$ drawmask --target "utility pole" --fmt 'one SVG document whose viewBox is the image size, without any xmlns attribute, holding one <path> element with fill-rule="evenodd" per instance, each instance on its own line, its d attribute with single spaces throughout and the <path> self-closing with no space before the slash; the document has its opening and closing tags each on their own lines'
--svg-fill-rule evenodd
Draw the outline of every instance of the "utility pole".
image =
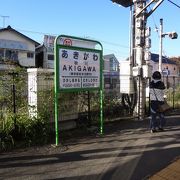
<svg viewBox="0 0 180 180">
<path fill-rule="evenodd" d="M 146 58 L 146 52 L 150 53 L 149 50 L 150 46 L 151 43 L 150 38 L 146 37 L 147 32 L 146 34 L 147 29 L 146 26 L 147 22 L 147 18 L 151 15 L 164 0 L 112 0 L 112 2 L 119 4 L 125 7 L 129 7 L 129 6 L 133 5 L 134 9 L 133 17 L 132 44 L 132 51 L 129 52 L 132 53 L 133 57 L 132 58 L 132 62 L 131 62 L 136 73 L 135 76 L 133 73 L 133 75 L 136 80 L 136 86 L 137 102 L 135 107 L 134 114 L 136 116 L 138 116 L 139 120 L 143 120 L 145 115 L 145 106 L 146 98 L 145 94 L 146 88 L 146 84 L 147 78 L 146 80 L 145 74 L 148 74 L 147 69 L 143 67 L 150 65 L 149 64 L 150 57 Z M 147 9 L 153 2 L 155 5 L 148 13 Z"/>
<path fill-rule="evenodd" d="M 163 33 L 163 20 L 161 17 L 160 21 L 159 36 L 160 40 L 159 38 L 159 72 L 162 73 L 162 55 L 163 43 L 163 39 L 166 35 L 170 36 L 168 37 L 172 39 L 177 39 L 178 38 L 178 34 L 175 32 L 171 32 Z"/>
<path fill-rule="evenodd" d="M 160 42 L 159 46 L 160 44 L 159 53 L 159 72 L 162 73 L 162 45 L 163 37 L 162 39 L 163 29 L 163 19 L 160 19 L 160 25 L 159 34 Z"/>
<path fill-rule="evenodd" d="M 146 0 L 140 0 L 138 1 L 134 1 L 134 5 L 135 21 L 135 33 L 134 37 L 135 41 L 134 47 L 135 65 L 138 69 L 138 73 L 136 79 L 137 98 L 137 102 L 134 113 L 135 113 L 135 117 L 136 115 L 141 121 L 144 117 L 145 113 L 145 84 L 145 80 L 143 77 L 143 65 L 145 65 L 144 55 L 145 43 L 145 35 L 146 25 L 147 21 L 145 15 L 146 10 L 142 11 L 146 4 Z M 138 17 L 136 16 L 138 12 L 141 12 Z"/>
</svg>

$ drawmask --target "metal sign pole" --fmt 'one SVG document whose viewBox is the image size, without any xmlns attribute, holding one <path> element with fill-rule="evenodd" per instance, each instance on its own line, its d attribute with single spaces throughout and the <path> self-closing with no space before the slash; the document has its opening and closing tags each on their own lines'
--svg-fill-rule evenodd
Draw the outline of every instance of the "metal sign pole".
<svg viewBox="0 0 180 180">
<path fill-rule="evenodd" d="M 56 147 L 59 143 L 59 136 L 58 123 L 58 117 L 59 113 L 58 102 L 58 94 L 59 93 L 55 92 L 55 127 L 56 141 Z"/>
<path fill-rule="evenodd" d="M 100 134 L 103 135 L 104 131 L 104 122 L 103 111 L 104 111 L 103 107 L 104 101 L 103 102 L 104 98 L 104 85 L 103 81 L 104 83 L 103 78 L 103 65 L 101 65 L 100 70 L 100 123 L 101 121 L 100 126 Z M 103 54 L 102 56 L 103 52 L 102 51 L 100 58 L 100 59 L 103 63 Z M 102 62 L 101 64 L 103 64 Z"/>
<path fill-rule="evenodd" d="M 100 134 L 102 135 L 104 132 L 103 123 L 104 125 L 103 118 L 103 91 L 101 88 L 100 93 Z"/>
<path fill-rule="evenodd" d="M 102 56 L 103 48 L 100 42 L 92 40 L 65 35 L 61 35 L 56 38 L 55 43 L 55 52 L 54 50 L 55 58 L 55 70 L 54 91 L 55 97 L 54 95 L 55 119 L 56 143 L 57 147 L 59 143 L 59 131 L 58 127 L 59 121 L 59 106 L 58 97 L 59 93 L 68 92 L 87 91 L 100 90 L 100 133 L 103 134 L 103 77 L 102 72 L 103 74 L 103 60 Z M 101 48 L 97 49 L 97 44 Z"/>
<path fill-rule="evenodd" d="M 57 147 L 59 143 L 59 131 L 58 124 L 59 118 L 58 97 L 58 93 L 59 89 L 58 86 L 59 80 L 58 73 L 57 68 L 58 70 L 58 53 L 59 55 L 57 48 L 55 44 L 54 48 L 55 46 L 54 51 L 55 57 L 54 70 L 55 68 L 54 77 L 55 77 L 54 80 L 54 101 L 55 113 L 54 111 L 55 115 L 54 113 L 55 121 L 55 137 L 56 135 L 55 139 L 56 141 L 55 143 Z"/>
</svg>

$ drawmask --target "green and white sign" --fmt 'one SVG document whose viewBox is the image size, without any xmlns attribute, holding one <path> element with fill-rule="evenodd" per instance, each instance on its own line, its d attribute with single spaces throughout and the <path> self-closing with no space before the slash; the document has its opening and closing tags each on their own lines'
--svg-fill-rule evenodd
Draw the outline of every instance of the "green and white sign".
<svg viewBox="0 0 180 180">
<path fill-rule="evenodd" d="M 101 123 L 100 132 L 103 133 L 103 93 L 103 48 L 100 42 L 92 40 L 87 39 L 64 35 L 60 35 L 55 39 L 55 43 L 54 45 L 55 49 L 54 53 L 55 53 L 55 93 L 55 116 L 56 138 L 56 146 L 58 143 L 58 93 L 67 91 L 71 92 L 76 91 L 83 91 L 100 90 L 100 121 Z"/>
<path fill-rule="evenodd" d="M 64 48 L 60 48 L 59 51 L 59 71 L 60 83 L 59 85 L 60 89 L 81 88 L 99 88 L 100 86 L 100 52 L 94 51 L 93 52 L 85 49 L 83 50 L 70 49 Z"/>
<path fill-rule="evenodd" d="M 61 36 L 57 37 L 56 41 L 55 50 L 55 68 L 57 88 L 58 91 L 62 91 L 87 90 L 98 89 L 102 88 L 102 63 L 103 65 L 102 56 L 102 45 L 98 42 L 96 41 L 79 38 L 67 36 Z M 96 45 L 100 47 L 100 49 L 96 49 Z"/>
</svg>

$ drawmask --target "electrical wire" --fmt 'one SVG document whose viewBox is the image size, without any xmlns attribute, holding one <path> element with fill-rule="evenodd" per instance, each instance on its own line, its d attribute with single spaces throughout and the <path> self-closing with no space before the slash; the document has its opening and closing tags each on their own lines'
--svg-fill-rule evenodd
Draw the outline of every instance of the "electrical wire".
<svg viewBox="0 0 180 180">
<path fill-rule="evenodd" d="M 19 29 L 17 28 L 16 30 L 23 32 L 31 33 L 36 34 L 45 35 L 58 36 L 58 34 L 47 33 L 43 32 L 34 31 L 26 30 Z"/>
<path fill-rule="evenodd" d="M 151 16 L 154 24 L 157 35 L 159 38 L 159 31 L 158 33 L 159 29 L 156 24 L 155 19 L 153 13 Z M 162 50 L 163 52 L 162 51 L 163 56 L 166 56 L 166 53 L 164 49 Z M 171 1 L 171 2 L 172 3 L 176 5 L 177 7 L 178 5 L 174 3 Z M 151 9 L 151 7 L 149 6 L 150 11 Z M 170 0 L 168 0 L 169 2 L 170 2 Z M 180 9 L 180 6 L 179 7 Z"/>
<path fill-rule="evenodd" d="M 58 34 L 54 34 L 46 32 L 41 32 L 28 30 L 18 29 L 19 28 L 15 29 L 21 32 L 30 33 L 34 34 L 45 35 L 58 36 Z M 118 47 L 116 46 L 127 49 L 130 47 L 116 43 L 111 42 L 98 39 L 91 37 L 88 36 L 88 38 L 95 39 L 103 43 L 104 44 L 108 44 L 112 46 L 115 46 Z M 107 49 L 107 48 L 105 49 L 111 51 L 115 53 L 124 54 L 122 57 L 126 57 L 125 56 L 126 53 L 124 52 L 116 51 L 113 49 Z"/>
<path fill-rule="evenodd" d="M 159 32 L 158 34 L 159 29 L 156 24 L 155 19 L 153 14 L 151 14 L 150 18 L 151 16 L 155 27 L 155 30 L 159 38 Z M 152 10 L 152 9 L 149 5 L 149 9 Z"/>
<path fill-rule="evenodd" d="M 180 8 L 180 6 L 170 0 L 168 0 L 168 1 L 177 7 Z"/>
<path fill-rule="evenodd" d="M 58 34 L 54 34 L 50 33 L 40 32 L 27 30 L 17 29 L 19 31 L 24 32 L 37 34 L 44 35 L 58 36 Z M 108 44 L 114 46 L 118 46 L 122 48 L 130 48 L 127 46 L 116 43 L 111 42 L 98 39 L 92 37 L 90 38 L 95 39 L 101 41 L 103 43 Z"/>
</svg>

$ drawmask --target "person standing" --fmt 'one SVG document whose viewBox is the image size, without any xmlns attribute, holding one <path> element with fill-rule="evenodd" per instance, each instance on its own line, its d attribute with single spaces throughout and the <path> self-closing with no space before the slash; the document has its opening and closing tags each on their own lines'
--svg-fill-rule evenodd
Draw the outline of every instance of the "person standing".
<svg viewBox="0 0 180 180">
<path fill-rule="evenodd" d="M 150 125 L 151 133 L 157 132 L 157 128 L 159 131 L 163 131 L 164 130 L 165 120 L 164 113 L 160 112 L 158 112 L 158 106 L 164 103 L 164 92 L 165 86 L 163 82 L 161 80 L 161 73 L 159 71 L 155 71 L 152 76 L 152 81 L 150 83 L 150 104 L 151 114 Z M 157 116 L 159 116 L 159 121 L 157 121 Z"/>
</svg>

